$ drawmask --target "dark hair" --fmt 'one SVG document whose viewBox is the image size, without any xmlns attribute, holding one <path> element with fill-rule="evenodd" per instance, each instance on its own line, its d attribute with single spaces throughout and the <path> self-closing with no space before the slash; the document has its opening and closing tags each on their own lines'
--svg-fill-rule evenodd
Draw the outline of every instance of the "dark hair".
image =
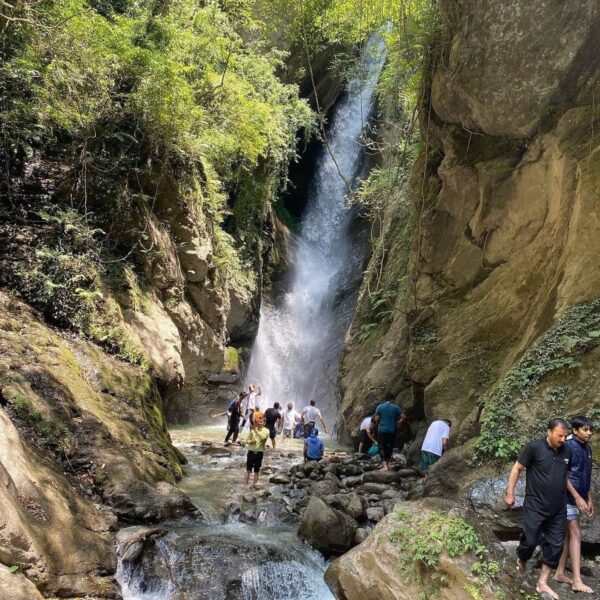
<svg viewBox="0 0 600 600">
<path fill-rule="evenodd" d="M 315 406 L 316 404 L 316 402 L 313 398 L 311 401 L 310 399 L 310 404 L 311 406 Z"/>
<path fill-rule="evenodd" d="M 593 430 L 593 421 L 587 417 L 582 415 L 578 415 L 571 418 L 571 429 L 578 429 L 584 427 L 588 427 Z"/>
<path fill-rule="evenodd" d="M 279 402 L 275 402 L 273 406 L 273 408 L 278 409 L 280 408 L 280 406 Z"/>
<path fill-rule="evenodd" d="M 564 428 L 568 430 L 569 429 L 569 425 L 568 424 L 564 419 L 560 418 L 551 418 L 548 422 L 548 430 L 553 430 L 558 427 L 560 427 Z"/>
<path fill-rule="evenodd" d="M 247 396 L 248 395 L 247 392 L 243 391 L 241 391 L 239 395 L 240 398 L 243 398 Z"/>
<path fill-rule="evenodd" d="M 395 398 L 395 395 L 392 393 L 387 393 L 384 398 L 384 402 L 394 402 Z"/>
<path fill-rule="evenodd" d="M 449 419 L 443 419 L 444 422 L 447 423 L 449 427 L 452 427 L 452 421 Z"/>
</svg>

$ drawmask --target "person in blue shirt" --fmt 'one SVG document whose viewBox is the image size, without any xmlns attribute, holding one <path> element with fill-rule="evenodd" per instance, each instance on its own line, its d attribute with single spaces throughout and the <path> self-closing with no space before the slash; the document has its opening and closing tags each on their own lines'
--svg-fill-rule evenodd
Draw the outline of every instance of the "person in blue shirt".
<svg viewBox="0 0 600 600">
<path fill-rule="evenodd" d="M 402 408 L 394 403 L 395 398 L 393 394 L 387 394 L 383 403 L 378 405 L 376 409 L 375 414 L 379 419 L 377 438 L 378 447 L 383 466 L 383 470 L 389 470 L 389 462 L 391 458 L 399 425 L 404 421 L 405 417 Z"/>
<path fill-rule="evenodd" d="M 319 432 L 317 428 L 313 428 L 308 438 L 304 439 L 304 460 L 305 464 L 309 460 L 316 461 L 320 461 L 324 454 L 324 445 L 322 441 L 318 436 Z"/>
<path fill-rule="evenodd" d="M 575 416 L 571 421 L 572 435 L 567 438 L 566 444 L 571 450 L 571 465 L 568 473 L 567 492 L 567 528 L 563 552 L 555 574 L 555 581 L 571 584 L 573 592 L 593 593 L 593 589 L 584 583 L 581 576 L 581 544 L 582 532 L 580 522 L 580 511 L 593 517 L 594 509 L 591 491 L 592 453 L 589 443 L 592 435 L 593 425 L 592 421 L 584 416 Z M 573 579 L 567 576 L 565 572 L 568 558 L 571 557 Z"/>
</svg>

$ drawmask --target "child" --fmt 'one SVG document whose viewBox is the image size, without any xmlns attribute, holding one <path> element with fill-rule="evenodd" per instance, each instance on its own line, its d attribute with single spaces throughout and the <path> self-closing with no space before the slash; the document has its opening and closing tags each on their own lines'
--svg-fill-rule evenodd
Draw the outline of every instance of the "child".
<svg viewBox="0 0 600 600">
<path fill-rule="evenodd" d="M 269 431 L 265 426 L 265 418 L 263 412 L 255 411 L 253 417 L 250 432 L 247 439 L 248 447 L 246 470 L 244 484 L 248 485 L 251 471 L 254 471 L 253 482 L 253 486 L 256 486 L 264 454 L 264 448 L 266 443 L 269 438 Z"/>
<path fill-rule="evenodd" d="M 581 575 L 581 539 L 580 510 L 592 517 L 594 510 L 591 492 L 592 453 L 589 444 L 591 438 L 593 426 L 592 421 L 584 416 L 576 416 L 571 421 L 572 435 L 565 441 L 571 451 L 571 466 L 568 473 L 567 488 L 567 529 L 565 537 L 564 549 L 554 579 L 559 582 L 571 584 L 573 592 L 593 593 L 593 589 L 584 584 Z M 573 579 L 566 576 L 565 571 L 568 558 L 571 557 Z"/>
</svg>

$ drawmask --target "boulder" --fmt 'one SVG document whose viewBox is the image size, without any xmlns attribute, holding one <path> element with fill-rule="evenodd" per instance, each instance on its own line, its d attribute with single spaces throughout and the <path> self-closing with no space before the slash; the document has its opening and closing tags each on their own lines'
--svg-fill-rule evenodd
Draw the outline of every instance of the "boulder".
<svg viewBox="0 0 600 600">
<path fill-rule="evenodd" d="M 367 517 L 369 521 L 378 522 L 385 516 L 385 512 L 383 507 L 379 506 L 375 506 L 367 508 Z"/>
<path fill-rule="evenodd" d="M 400 473 L 400 471 L 387 471 L 379 470 L 365 473 L 362 480 L 366 483 L 376 483 L 391 484 L 399 482 L 403 476 Z"/>
<path fill-rule="evenodd" d="M 341 480 L 335 474 L 331 472 L 327 472 L 324 477 L 324 480 L 329 481 L 331 481 L 337 485 L 338 487 L 341 486 Z"/>
<path fill-rule="evenodd" d="M 335 494 L 327 496 L 324 499 L 329 505 L 344 512 L 355 519 L 362 519 L 366 517 L 366 502 L 361 496 L 354 492 L 347 494 Z"/>
<path fill-rule="evenodd" d="M 465 499 L 477 514 L 481 522 L 492 531 L 498 535 L 518 535 L 521 529 L 522 517 L 522 509 L 525 492 L 525 477 L 522 475 L 515 489 L 515 509 L 506 511 L 504 504 L 504 500 L 508 478 L 508 472 L 502 475 L 481 480 L 470 487 L 465 494 Z"/>
<path fill-rule="evenodd" d="M 384 484 L 380 483 L 365 483 L 359 487 L 358 490 L 363 493 L 381 495 L 382 493 L 391 489 L 389 485 Z"/>
<path fill-rule="evenodd" d="M 35 585 L 19 572 L 11 573 L 8 567 L 0 564 L 0 598 L 4 598 L 12 600 L 44 600 L 43 596 L 38 590 Z"/>
<path fill-rule="evenodd" d="M 330 480 L 323 480 L 312 483 L 310 487 L 310 494 L 312 495 L 321 497 L 330 494 L 334 494 L 338 492 L 339 486 L 334 482 Z"/>
<path fill-rule="evenodd" d="M 363 475 L 358 475 L 360 476 L 353 476 L 345 477 L 342 481 L 342 485 L 343 485 L 347 488 L 354 487 L 359 485 L 363 483 Z"/>
<path fill-rule="evenodd" d="M 439 600 L 472 600 L 476 597 L 480 600 L 498 600 L 489 583 L 475 583 L 470 566 L 479 559 L 470 553 L 452 559 L 445 553 L 439 554 L 437 563 L 430 567 L 423 565 L 419 572 L 419 577 L 412 577 L 400 569 L 398 563 L 401 548 L 394 541 L 394 534 L 402 528 L 410 527 L 412 518 L 418 518 L 432 509 L 438 512 L 448 512 L 450 506 L 432 506 L 426 500 L 412 503 L 402 503 L 402 511 L 408 519 L 401 521 L 396 511 L 384 517 L 361 543 L 331 563 L 325 572 L 325 579 L 336 598 L 347 600 L 378 600 L 382 599 L 407 600 L 423 597 L 428 581 L 435 581 L 436 589 L 435 595 L 427 596 Z M 499 581 L 495 582 L 506 594 L 505 598 L 518 598 L 520 579 L 517 583 L 513 574 L 507 571 L 499 574 Z M 489 559 L 514 564 L 513 559 L 503 550 L 490 548 Z M 361 539 L 365 534 L 356 532 L 355 539 Z M 476 588 L 477 596 L 471 594 Z"/>
<path fill-rule="evenodd" d="M 316 549 L 326 555 L 341 554 L 347 551 L 354 545 L 357 527 L 356 521 L 346 514 L 330 507 L 322 500 L 313 496 L 305 510 L 298 529 L 298 535 Z"/>
<path fill-rule="evenodd" d="M 275 484 L 281 484 L 286 485 L 290 483 L 291 482 L 290 478 L 286 475 L 281 473 L 276 473 L 278 474 L 273 475 L 269 478 L 269 482 Z"/>
</svg>

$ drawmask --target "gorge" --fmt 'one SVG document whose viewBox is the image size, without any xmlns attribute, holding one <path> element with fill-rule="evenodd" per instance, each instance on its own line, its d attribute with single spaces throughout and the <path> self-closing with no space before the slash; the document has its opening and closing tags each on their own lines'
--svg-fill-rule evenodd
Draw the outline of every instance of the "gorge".
<svg viewBox="0 0 600 600">
<path fill-rule="evenodd" d="M 501 511 L 505 470 L 523 443 L 543 433 L 547 417 L 585 414 L 598 421 L 599 278 L 598 260 L 600 5 L 597 1 L 512 0 L 502 3 L 449 0 L 404 2 L 215 0 L 10 2 L 0 8 L 2 35 L 0 78 L 0 424 L 0 600 L 103 598 L 138 600 L 209 598 L 464 598 L 533 597 L 530 580 L 516 586 L 510 569 L 520 515 Z M 209 415 L 225 411 L 233 393 L 251 384 L 262 385 L 262 408 L 291 400 L 300 408 L 314 397 L 335 431 L 322 466 L 303 468 L 299 443 L 267 454 L 259 491 L 240 488 L 244 456 L 240 449 L 222 447 L 223 424 Z M 407 412 L 410 422 L 389 478 L 351 453 L 360 422 L 390 392 Z M 452 419 L 451 448 L 425 478 L 414 471 L 426 427 L 436 418 Z M 593 521 L 584 526 L 584 550 L 594 578 L 600 531 Z M 438 529 L 444 553 L 432 555 L 415 543 Z M 465 551 L 453 556 L 446 532 L 457 530 Z"/>
</svg>

